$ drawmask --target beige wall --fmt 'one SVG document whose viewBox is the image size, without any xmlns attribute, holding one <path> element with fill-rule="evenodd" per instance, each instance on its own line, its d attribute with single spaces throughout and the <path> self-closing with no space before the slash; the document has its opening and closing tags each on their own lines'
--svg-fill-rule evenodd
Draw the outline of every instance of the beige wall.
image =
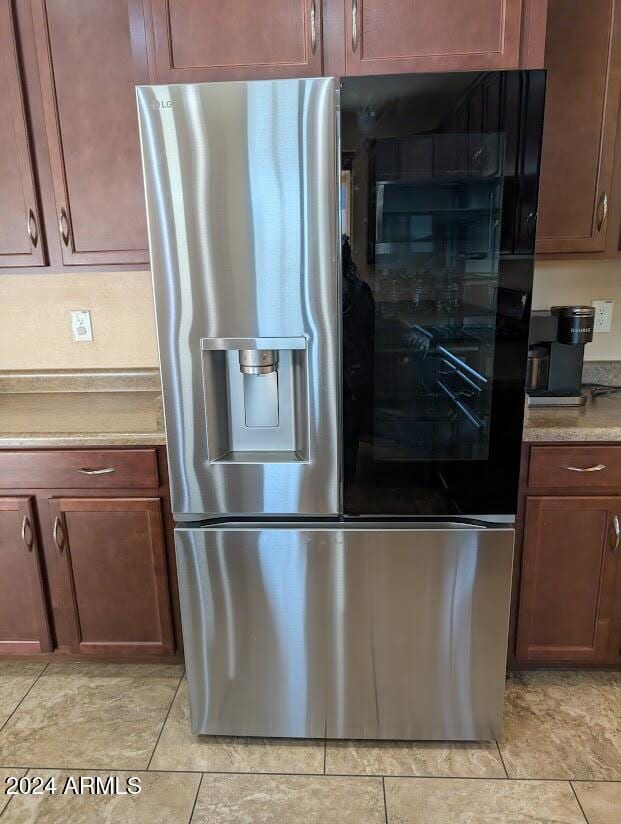
<svg viewBox="0 0 621 824">
<path fill-rule="evenodd" d="M 0 370 L 156 367 L 158 362 L 150 274 L 146 272 L 99 273 L 50 275 L 0 275 Z M 592 299 L 614 299 L 615 304 L 611 334 L 595 334 L 594 341 L 586 347 L 586 360 L 621 360 L 621 261 L 552 261 L 536 263 L 533 305 L 534 309 L 545 309 L 554 304 L 590 303 Z M 94 343 L 76 343 L 71 340 L 70 313 L 71 309 L 91 309 Z"/>
<path fill-rule="evenodd" d="M 158 366 L 158 359 L 150 275 L 147 271 L 50 275 L 0 275 L 0 370 L 15 370 L 153 367 Z M 92 343 L 71 341 L 70 311 L 74 309 L 90 309 L 94 339 Z"/>
<path fill-rule="evenodd" d="M 603 261 L 578 260 L 580 261 L 560 261 L 536 262 L 533 302 L 533 309 L 546 309 L 555 304 L 590 304 L 592 299 L 613 299 L 615 302 L 611 333 L 595 333 L 593 342 L 585 347 L 585 360 L 621 360 L 621 260 Z"/>
</svg>

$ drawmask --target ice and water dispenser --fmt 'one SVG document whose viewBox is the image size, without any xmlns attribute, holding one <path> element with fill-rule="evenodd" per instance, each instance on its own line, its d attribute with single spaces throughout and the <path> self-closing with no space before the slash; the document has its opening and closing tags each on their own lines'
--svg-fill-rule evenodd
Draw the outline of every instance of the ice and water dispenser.
<svg viewBox="0 0 621 824">
<path fill-rule="evenodd" d="M 308 460 L 308 398 L 307 375 L 307 338 L 301 336 L 289 338 L 203 338 L 201 342 L 207 427 L 208 457 L 210 462 L 237 463 L 303 462 Z"/>
</svg>

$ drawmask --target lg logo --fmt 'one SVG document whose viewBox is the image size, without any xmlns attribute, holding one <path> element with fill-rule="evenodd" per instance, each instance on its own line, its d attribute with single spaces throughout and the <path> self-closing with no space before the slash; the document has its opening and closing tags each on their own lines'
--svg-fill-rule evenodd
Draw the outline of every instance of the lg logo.
<svg viewBox="0 0 621 824">
<path fill-rule="evenodd" d="M 172 107 L 172 100 L 161 100 L 153 99 L 149 104 L 151 108 L 155 110 L 162 109 L 167 109 Z"/>
</svg>

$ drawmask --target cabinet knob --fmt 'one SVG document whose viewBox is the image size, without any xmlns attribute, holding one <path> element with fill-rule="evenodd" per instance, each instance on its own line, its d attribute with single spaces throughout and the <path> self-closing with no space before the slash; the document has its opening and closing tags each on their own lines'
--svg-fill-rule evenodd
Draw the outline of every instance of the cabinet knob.
<svg viewBox="0 0 621 824">
<path fill-rule="evenodd" d="M 316 53 L 317 38 L 316 23 L 316 5 L 315 0 L 311 0 L 310 11 L 310 39 L 311 51 L 313 55 Z"/>
<path fill-rule="evenodd" d="M 30 208 L 28 213 L 27 224 L 27 232 L 31 242 L 34 248 L 36 248 L 38 241 L 38 226 L 36 218 L 32 208 Z"/>
<path fill-rule="evenodd" d="M 358 24 L 358 7 L 357 0 L 352 0 L 352 5 L 351 9 L 352 13 L 352 41 L 351 43 L 353 52 L 356 52 L 358 43 L 358 32 L 357 28 Z"/>
<path fill-rule="evenodd" d="M 29 551 L 32 551 L 34 543 L 34 535 L 30 518 L 26 515 L 23 519 L 22 523 L 21 536 L 24 543 Z"/>
<path fill-rule="evenodd" d="M 62 553 L 63 552 L 65 540 L 64 537 L 61 520 L 60 516 L 56 516 L 54 521 L 53 532 L 53 537 L 54 543 L 58 551 Z"/>
<path fill-rule="evenodd" d="M 66 247 L 69 243 L 69 224 L 66 211 L 64 207 L 61 207 L 59 219 L 59 231 L 63 242 Z"/>
</svg>

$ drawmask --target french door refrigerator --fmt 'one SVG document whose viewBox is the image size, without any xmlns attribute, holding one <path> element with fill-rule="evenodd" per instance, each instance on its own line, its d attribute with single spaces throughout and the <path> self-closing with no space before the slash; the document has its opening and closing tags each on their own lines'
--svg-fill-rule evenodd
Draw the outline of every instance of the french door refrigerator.
<svg viewBox="0 0 621 824">
<path fill-rule="evenodd" d="M 489 739 L 498 735 L 502 710 L 530 304 L 544 87 L 543 72 L 491 72 L 217 83 L 139 87 L 138 100 L 185 650 L 192 732 L 224 735 L 393 739 Z"/>
</svg>

